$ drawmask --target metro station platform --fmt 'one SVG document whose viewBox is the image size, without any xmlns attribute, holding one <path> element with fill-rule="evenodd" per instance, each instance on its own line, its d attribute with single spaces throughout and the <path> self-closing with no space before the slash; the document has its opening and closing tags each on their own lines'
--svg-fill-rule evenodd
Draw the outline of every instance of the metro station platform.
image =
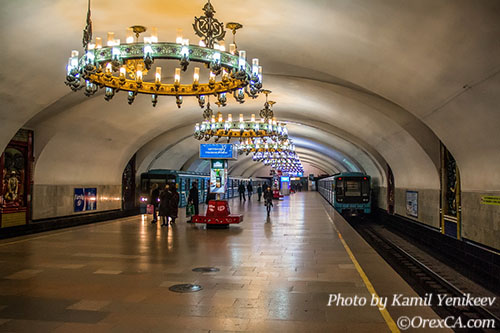
<svg viewBox="0 0 500 333">
<path fill-rule="evenodd" d="M 265 207 L 255 196 L 243 203 L 236 199 L 230 202 L 232 212 L 245 214 L 245 221 L 228 229 L 207 230 L 204 225 L 189 225 L 182 216 L 175 226 L 166 228 L 151 224 L 145 215 L 1 241 L 0 246 L 0 332 L 208 332 L 231 331 L 273 332 L 383 332 L 398 331 L 395 323 L 400 316 L 420 316 L 426 319 L 439 318 L 429 307 L 388 307 L 386 312 L 369 305 L 355 307 L 328 305 L 330 294 L 341 294 L 345 297 L 366 297 L 369 302 L 373 293 L 391 300 L 395 293 L 410 297 L 417 295 L 317 192 L 301 192 L 276 202 L 268 220 Z M 175 293 L 168 289 L 173 285 L 183 283 L 200 284 L 203 290 L 191 293 Z M 191 269 L 208 266 L 219 268 L 219 272 L 199 273 Z"/>
</svg>

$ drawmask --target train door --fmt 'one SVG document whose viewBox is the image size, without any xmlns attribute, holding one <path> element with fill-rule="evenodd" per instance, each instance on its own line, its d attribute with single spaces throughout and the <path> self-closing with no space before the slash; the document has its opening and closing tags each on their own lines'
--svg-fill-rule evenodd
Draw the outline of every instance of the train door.
<svg viewBox="0 0 500 333">
<path fill-rule="evenodd" d="M 454 158 L 444 145 L 441 142 L 441 198 L 440 202 L 441 228 L 442 233 L 455 238 L 460 239 L 461 237 L 461 200 L 460 175 L 458 167 Z"/>
<path fill-rule="evenodd" d="M 387 166 L 387 180 L 388 184 L 387 189 L 387 209 L 388 213 L 392 215 L 394 214 L 395 198 L 395 190 L 394 177 L 392 171 L 392 170 L 388 164 Z"/>
<path fill-rule="evenodd" d="M 186 206 L 187 202 L 186 185 L 185 187 L 186 179 L 183 177 L 178 177 L 179 179 L 179 183 L 180 201 L 180 207 L 182 207 Z"/>
</svg>

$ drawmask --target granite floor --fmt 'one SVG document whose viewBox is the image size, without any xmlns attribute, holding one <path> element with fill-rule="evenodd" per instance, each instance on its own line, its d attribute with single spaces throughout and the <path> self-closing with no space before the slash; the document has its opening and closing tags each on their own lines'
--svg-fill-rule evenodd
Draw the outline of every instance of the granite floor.
<svg viewBox="0 0 500 333">
<path fill-rule="evenodd" d="M 150 216 L 139 216 L 8 240 L 0 241 L 0 332 L 209 332 L 232 331 L 275 332 L 389 332 L 388 325 L 376 307 L 327 307 L 329 294 L 338 293 L 370 297 L 370 293 L 342 244 L 331 220 L 341 218 L 332 213 L 318 193 L 302 192 L 276 203 L 270 218 L 266 219 L 265 207 L 254 198 L 244 203 L 234 200 L 230 201 L 231 211 L 245 214 L 245 221 L 228 229 L 208 230 L 202 225 L 188 225 L 182 217 L 175 226 L 167 228 L 149 224 Z M 197 283 L 204 289 L 193 293 L 173 293 L 168 287 L 181 283 Z M 203 266 L 217 267 L 221 271 L 213 273 L 196 273 L 191 269 Z M 359 238 L 350 242 L 347 231 L 345 240 L 352 243 L 354 255 Z M 389 287 L 386 281 L 380 285 L 382 292 Z M 367 255 L 364 249 L 361 258 Z"/>
</svg>

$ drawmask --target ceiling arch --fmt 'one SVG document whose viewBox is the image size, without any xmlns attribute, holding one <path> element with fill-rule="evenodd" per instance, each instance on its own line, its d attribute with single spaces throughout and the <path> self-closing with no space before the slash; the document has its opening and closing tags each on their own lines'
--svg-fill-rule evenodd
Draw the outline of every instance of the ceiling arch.
<svg viewBox="0 0 500 333">
<path fill-rule="evenodd" d="M 318 143 L 336 141 L 330 145 L 343 152 L 369 172 L 384 175 L 387 163 L 392 167 L 397 186 L 439 189 L 439 141 L 443 142 L 453 154 L 460 168 L 464 190 L 498 190 L 500 171 L 493 166 L 500 164 L 500 133 L 497 129 L 500 118 L 496 108 L 500 103 L 500 46 L 498 42 L 500 2 L 492 0 L 455 0 L 431 1 L 363 0 L 306 2 L 299 0 L 254 1 L 251 8 L 235 0 L 226 0 L 223 5 L 214 1 L 220 20 L 243 19 L 245 27 L 238 35 L 238 43 L 252 56 L 260 56 L 265 72 L 264 83 L 278 102 L 275 109 L 277 116 L 321 131 L 301 131 L 302 138 Z M 2 23 L 6 28 L 1 76 L 0 147 L 1 151 L 21 126 L 35 130 L 35 184 L 65 184 L 78 183 L 119 184 L 123 168 L 133 154 L 156 154 L 153 143 L 171 145 L 187 137 L 190 126 L 200 119 L 200 111 L 196 104 L 186 100 L 181 110 L 177 110 L 172 99 L 161 99 L 157 108 L 152 108 L 146 97 L 139 96 L 133 106 L 127 105 L 125 94 L 119 94 L 108 104 L 99 94 L 87 100 L 80 94 L 68 94 L 68 88 L 64 86 L 65 66 L 70 50 L 80 48 L 81 33 L 85 20 L 85 7 L 80 2 L 63 0 L 43 1 L 8 1 L 3 7 Z M 95 36 L 104 36 L 109 31 L 123 31 L 128 22 L 143 20 L 159 28 L 161 39 L 173 39 L 177 27 L 188 29 L 194 15 L 200 14 L 203 2 L 145 0 L 140 6 L 125 6 L 117 0 L 93 3 L 92 10 Z M 235 106 L 233 102 L 224 112 L 251 114 L 262 107 L 262 99 Z M 185 164 L 184 151 L 179 147 L 175 156 Z"/>
</svg>

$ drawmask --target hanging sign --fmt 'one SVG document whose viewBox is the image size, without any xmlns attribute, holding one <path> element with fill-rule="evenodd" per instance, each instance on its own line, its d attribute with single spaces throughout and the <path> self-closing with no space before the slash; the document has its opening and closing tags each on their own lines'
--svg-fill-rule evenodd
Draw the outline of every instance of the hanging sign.
<svg viewBox="0 0 500 333">
<path fill-rule="evenodd" d="M 237 159 L 237 153 L 236 146 L 232 144 L 200 144 L 200 159 Z"/>
</svg>

